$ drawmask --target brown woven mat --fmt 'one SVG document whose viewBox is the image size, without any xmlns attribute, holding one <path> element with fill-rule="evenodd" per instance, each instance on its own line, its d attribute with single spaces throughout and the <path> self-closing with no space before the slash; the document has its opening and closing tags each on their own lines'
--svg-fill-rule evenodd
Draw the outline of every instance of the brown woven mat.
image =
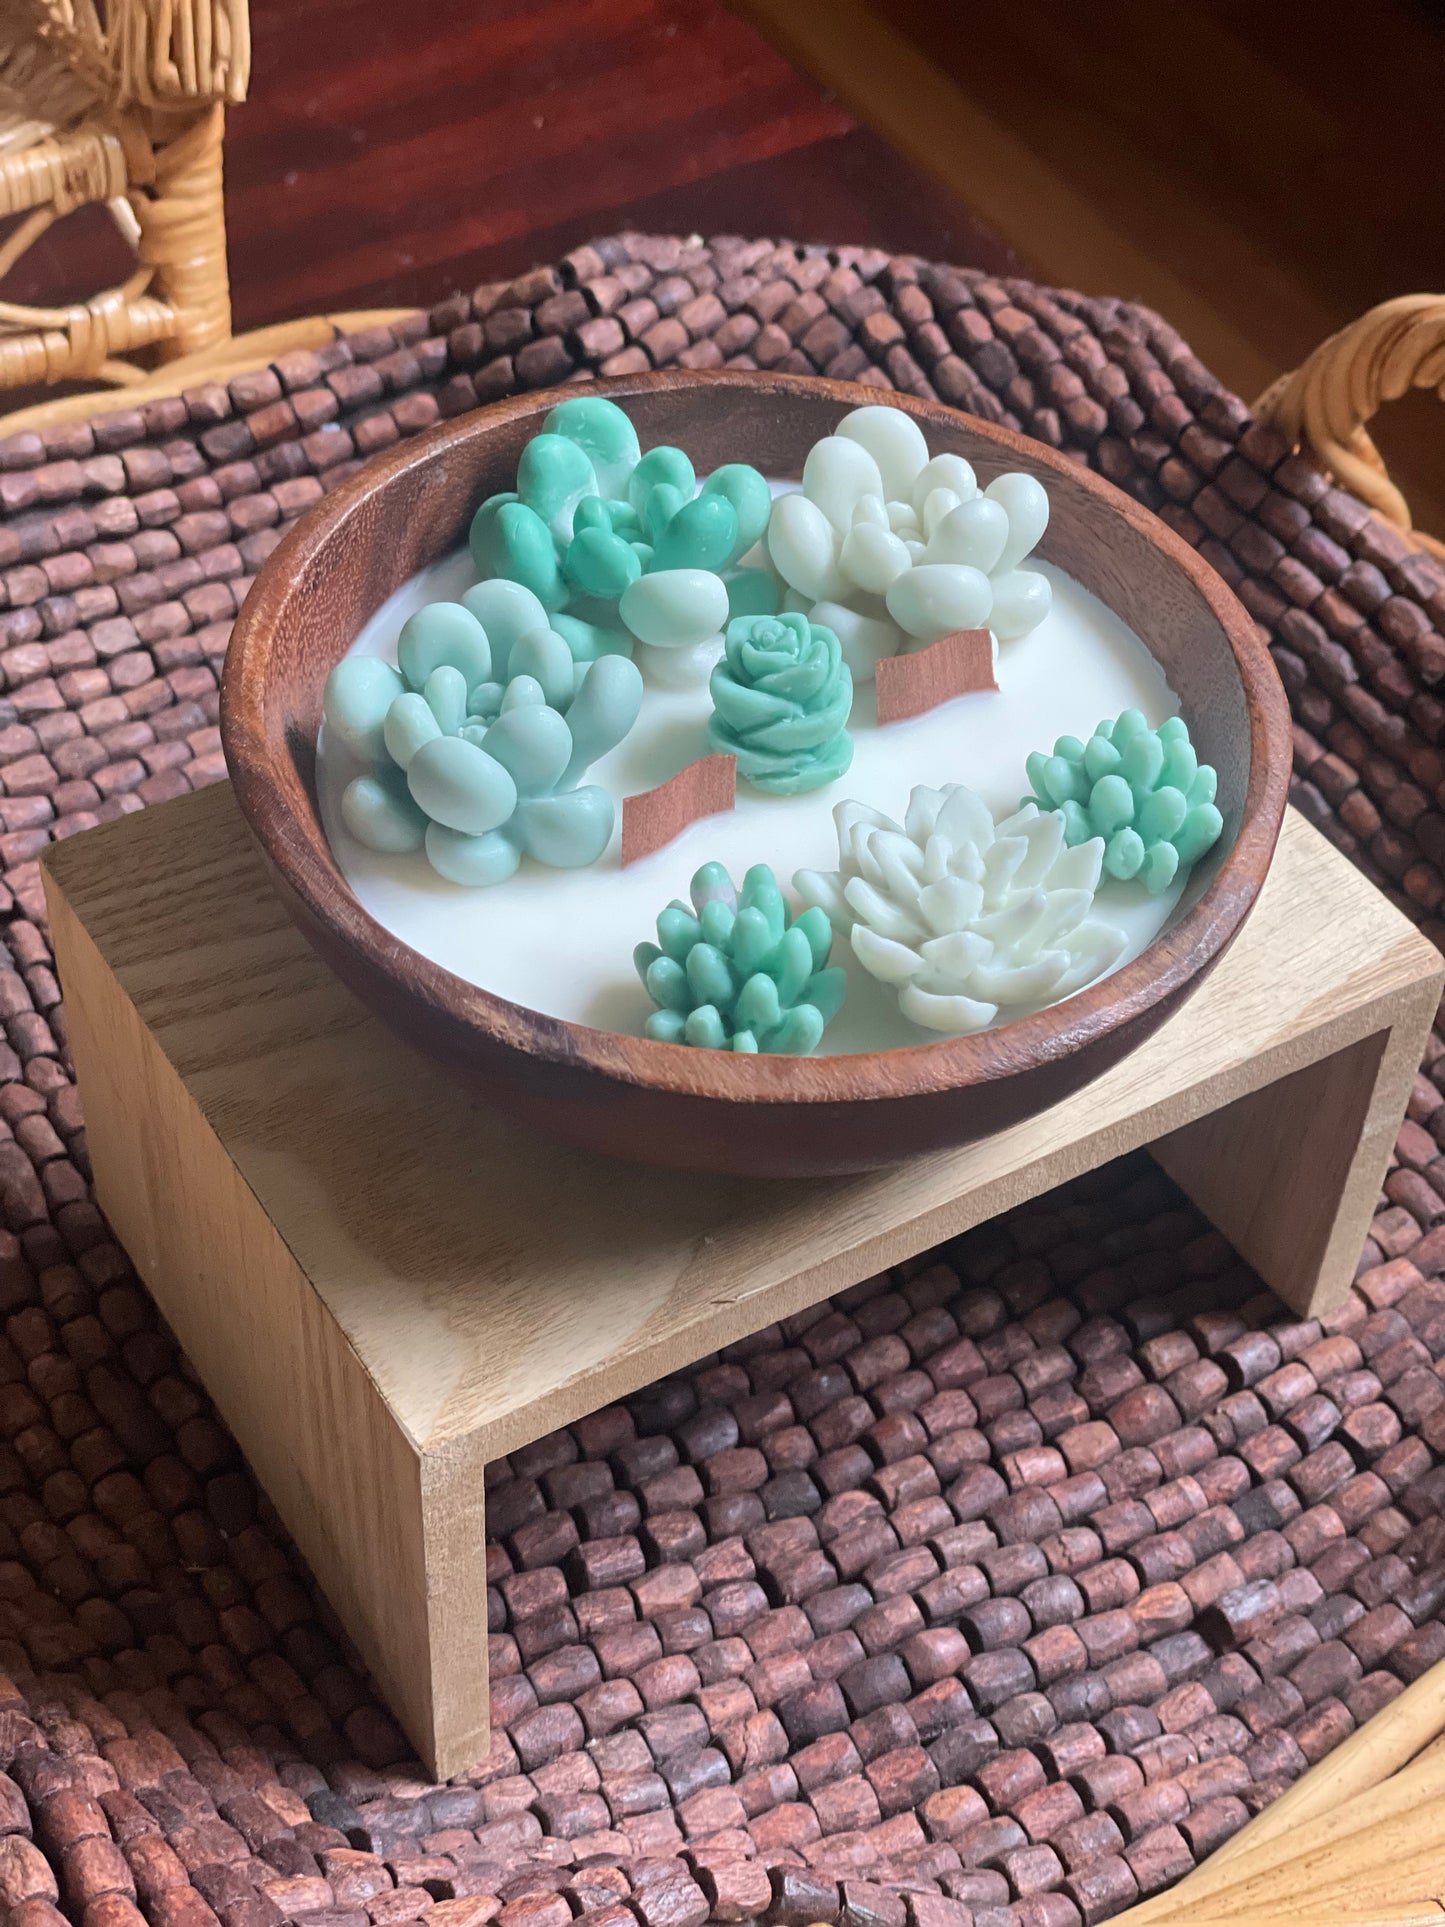
<svg viewBox="0 0 1445 1927">
<path fill-rule="evenodd" d="M 428 1787 L 95 1207 L 33 858 L 46 840 L 219 777 L 215 680 L 233 612 L 282 526 L 371 450 L 513 388 L 673 362 L 815 370 L 936 395 L 1077 453 L 1160 512 L 1231 580 L 1268 633 L 1297 716 L 1298 805 L 1432 931 L 1445 887 L 1444 573 L 1261 431 L 1158 318 L 1141 309 L 854 250 L 622 236 L 581 249 L 559 266 L 180 399 L 0 444 L 0 857 L 4 870 L 0 1159 L 0 1795 L 0 1897 L 16 1927 L 163 1927 L 393 1927 L 429 1911 L 435 1927 L 696 1926 L 706 1916 L 907 1927 L 1073 1927 L 1170 1882 L 1444 1652 L 1445 1447 L 1444 1046 L 1433 1038 L 1350 1303 L 1328 1327 L 1292 1321 L 1144 1157 L 1104 1171 L 491 1468 L 493 1753 L 452 1787 Z"/>
</svg>

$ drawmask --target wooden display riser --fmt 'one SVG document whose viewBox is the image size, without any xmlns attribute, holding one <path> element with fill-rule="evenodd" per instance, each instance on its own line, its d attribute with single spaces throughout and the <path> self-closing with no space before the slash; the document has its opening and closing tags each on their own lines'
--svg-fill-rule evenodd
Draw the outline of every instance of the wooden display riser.
<svg viewBox="0 0 1445 1927">
<path fill-rule="evenodd" d="M 82 835 L 47 852 L 47 892 L 100 1201 L 424 1760 L 444 1777 L 482 1757 L 488 1746 L 483 1470 L 485 1462 L 1089 1169 L 1143 1144 L 1293 1308 L 1328 1311 L 1346 1292 L 1442 987 L 1442 958 L 1328 843 L 1291 811 L 1260 904 L 1233 948 L 1183 1010 L 1119 1066 L 1058 1107 L 984 1142 L 869 1175 L 810 1182 L 711 1180 L 626 1167 L 583 1155 L 494 1117 L 381 1027 L 313 954 L 283 911 L 225 785 Z"/>
</svg>

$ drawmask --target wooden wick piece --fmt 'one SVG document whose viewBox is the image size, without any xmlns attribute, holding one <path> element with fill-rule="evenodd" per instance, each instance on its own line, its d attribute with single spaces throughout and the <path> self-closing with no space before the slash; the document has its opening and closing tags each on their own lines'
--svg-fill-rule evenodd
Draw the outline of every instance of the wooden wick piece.
<svg viewBox="0 0 1445 1927">
<path fill-rule="evenodd" d="M 736 756 L 714 752 L 690 764 L 658 787 L 624 798 L 621 863 L 624 868 L 666 846 L 695 821 L 734 809 L 736 784 Z"/>
<path fill-rule="evenodd" d="M 954 630 L 923 650 L 880 659 L 876 672 L 877 719 L 880 725 L 916 717 L 960 695 L 997 690 L 992 635 L 987 629 Z"/>
</svg>

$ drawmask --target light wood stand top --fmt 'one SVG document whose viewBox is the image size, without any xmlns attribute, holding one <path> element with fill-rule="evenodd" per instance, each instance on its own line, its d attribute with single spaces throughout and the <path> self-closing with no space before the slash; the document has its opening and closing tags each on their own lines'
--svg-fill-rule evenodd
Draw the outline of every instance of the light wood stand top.
<svg viewBox="0 0 1445 1927">
<path fill-rule="evenodd" d="M 1236 944 L 1185 1007 L 1118 1067 L 1056 1108 L 986 1141 L 863 1177 L 777 1182 L 678 1176 L 592 1158 L 495 1117 L 382 1027 L 313 954 L 284 911 L 225 785 L 57 845 L 47 854 L 47 888 L 100 1200 L 416 1744 L 437 1772 L 456 1772 L 487 1750 L 482 1466 L 493 1458 L 1071 1177 L 1144 1144 L 1284 1298 L 1299 1309 L 1329 1309 L 1347 1289 L 1442 986 L 1440 954 L 1323 839 L 1291 811 L 1263 897 Z"/>
</svg>

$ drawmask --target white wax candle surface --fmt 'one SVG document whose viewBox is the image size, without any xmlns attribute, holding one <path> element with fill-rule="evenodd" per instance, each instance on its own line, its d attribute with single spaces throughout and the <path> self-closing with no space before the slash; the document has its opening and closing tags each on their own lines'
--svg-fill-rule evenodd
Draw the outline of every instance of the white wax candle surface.
<svg viewBox="0 0 1445 1927">
<path fill-rule="evenodd" d="M 865 801 L 901 822 L 912 786 L 965 783 L 998 815 L 1009 814 L 1029 791 L 1024 758 L 1069 733 L 1086 739 L 1100 720 L 1137 707 L 1155 728 L 1179 708 L 1161 669 L 1139 638 L 1095 597 L 1053 566 L 1030 559 L 1053 583 L 1053 610 L 1032 634 L 999 647 L 997 692 L 969 694 L 913 720 L 878 727 L 873 684 L 858 685 L 849 728 L 856 746 L 851 769 L 836 785 L 797 798 L 764 796 L 739 779 L 735 811 L 696 823 L 668 847 L 624 869 L 620 865 L 622 798 L 657 786 L 708 750 L 706 730 L 711 708 L 707 685 L 679 691 L 649 687 L 634 731 L 587 774 L 618 802 L 613 842 L 596 866 L 578 870 L 548 869 L 527 858 L 511 880 L 471 890 L 439 878 L 422 855 L 381 855 L 358 844 L 341 822 L 340 795 L 360 766 L 322 731 L 317 771 L 323 826 L 344 876 L 364 909 L 411 948 L 470 983 L 535 1011 L 596 1028 L 638 1035 L 653 1007 L 631 963 L 636 943 L 654 939 L 656 914 L 673 898 L 687 902 L 690 878 L 705 861 L 722 861 L 739 886 L 750 865 L 767 862 L 797 909 L 791 878 L 799 868 L 835 870 L 839 856 L 831 810 L 843 798 Z M 842 938 L 830 959 L 849 970 L 848 999 L 824 1035 L 819 1054 L 843 1054 L 939 1041 L 901 1018 L 892 992 L 865 973 Z M 478 578 L 465 550 L 442 559 L 404 585 L 372 617 L 347 653 L 395 659 L 402 621 L 428 601 L 457 598 Z M 1126 933 L 1122 963 L 1140 954 L 1167 924 L 1182 894 L 1178 884 L 1158 897 L 1105 876 L 1092 914 Z"/>
</svg>

